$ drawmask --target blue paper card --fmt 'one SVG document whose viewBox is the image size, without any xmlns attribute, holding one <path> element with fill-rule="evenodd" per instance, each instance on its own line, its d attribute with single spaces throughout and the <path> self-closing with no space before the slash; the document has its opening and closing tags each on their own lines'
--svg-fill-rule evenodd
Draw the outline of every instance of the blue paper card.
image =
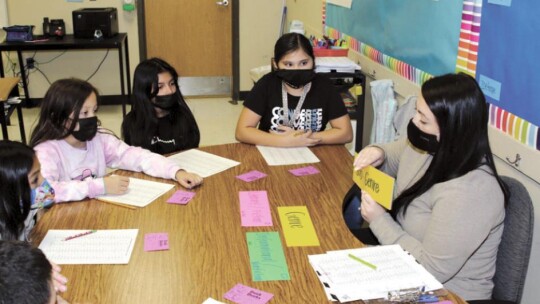
<svg viewBox="0 0 540 304">
<path fill-rule="evenodd" d="M 501 86 L 501 83 L 484 75 L 480 75 L 479 80 L 479 85 L 484 94 L 498 101 L 500 101 Z"/>
<path fill-rule="evenodd" d="M 511 5 L 512 0 L 488 0 L 488 3 L 493 4 L 499 5 L 506 6 L 510 7 Z"/>
</svg>

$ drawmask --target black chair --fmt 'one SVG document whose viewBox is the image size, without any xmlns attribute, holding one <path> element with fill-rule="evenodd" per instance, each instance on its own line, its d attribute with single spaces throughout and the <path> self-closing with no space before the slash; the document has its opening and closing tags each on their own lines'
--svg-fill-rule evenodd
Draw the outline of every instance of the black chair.
<svg viewBox="0 0 540 304">
<path fill-rule="evenodd" d="M 342 209 L 342 214 L 345 222 L 350 231 L 354 234 L 356 238 L 366 245 L 381 245 L 377 239 L 370 229 L 366 227 L 362 228 L 365 221 L 362 218 L 358 209 L 361 204 L 361 191 L 359 187 L 355 184 L 353 184 L 348 192 L 345 196 L 343 200 Z"/>
<path fill-rule="evenodd" d="M 359 187 L 355 184 L 353 184 L 345 196 L 343 200 L 342 209 L 342 213 L 344 220 L 348 227 L 351 231 L 357 229 L 359 229 L 362 225 L 363 220 L 360 215 L 358 208 L 360 206 L 361 198 L 361 191 Z"/>
<path fill-rule="evenodd" d="M 496 272 L 493 280 L 495 284 L 492 297 L 494 301 L 488 303 L 503 303 L 500 301 L 506 301 L 509 303 L 520 303 L 522 296 L 531 251 L 534 221 L 534 213 L 532 201 L 525 187 L 518 181 L 510 177 L 502 176 L 501 178 L 507 186 L 510 193 L 510 198 L 506 210 L 503 233 L 497 256 L 496 268 Z"/>
</svg>

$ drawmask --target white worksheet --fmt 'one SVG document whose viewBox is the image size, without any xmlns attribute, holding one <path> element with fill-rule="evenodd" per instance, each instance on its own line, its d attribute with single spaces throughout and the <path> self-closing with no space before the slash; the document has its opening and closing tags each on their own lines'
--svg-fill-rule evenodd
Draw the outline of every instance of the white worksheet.
<svg viewBox="0 0 540 304">
<path fill-rule="evenodd" d="M 387 245 L 364 248 L 333 251 L 322 254 L 308 256 L 310 262 L 325 287 L 325 291 L 329 292 L 338 298 L 340 302 L 386 298 L 389 291 L 420 287 L 424 287 L 426 292 L 443 288 L 442 284 L 435 279 L 427 270 L 415 261 L 413 257 L 406 252 L 398 245 Z M 373 266 L 368 266 L 357 260 L 362 260 Z"/>
<path fill-rule="evenodd" d="M 172 184 L 156 182 L 134 178 L 130 178 L 128 190 L 125 194 L 119 195 L 104 195 L 96 197 L 95 199 L 139 207 L 144 207 L 149 204 L 174 187 Z"/>
<path fill-rule="evenodd" d="M 125 229 L 121 230 L 98 230 L 94 233 L 89 234 L 68 240 L 63 239 L 82 233 L 89 230 L 49 230 L 39 247 L 45 254 L 49 260 L 61 265 L 76 264 L 128 264 L 137 238 L 138 229 Z"/>
<path fill-rule="evenodd" d="M 167 157 L 172 160 L 180 166 L 186 171 L 197 174 L 202 177 L 208 177 L 226 170 L 240 164 L 240 162 L 195 149 L 190 150 Z"/>
<path fill-rule="evenodd" d="M 265 146 L 261 146 L 257 145 L 257 148 L 264 158 L 269 166 L 288 165 L 308 163 L 315 163 L 320 161 L 317 157 L 308 147 L 286 148 L 271 147 Z"/>
</svg>

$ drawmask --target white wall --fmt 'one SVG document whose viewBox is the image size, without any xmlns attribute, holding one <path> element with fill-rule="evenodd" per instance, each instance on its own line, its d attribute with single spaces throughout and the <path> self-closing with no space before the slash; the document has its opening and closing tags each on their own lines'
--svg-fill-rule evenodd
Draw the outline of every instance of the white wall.
<svg viewBox="0 0 540 304">
<path fill-rule="evenodd" d="M 8 25 L 8 20 L 7 9 L 6 0 L 0 0 L 0 27 L 3 27 Z"/>
<path fill-rule="evenodd" d="M 49 0 L 45 1 L 25 0 L 0 0 L 7 1 L 9 25 L 35 25 L 34 35 L 42 34 L 42 25 L 44 16 L 50 19 L 64 19 L 68 35 L 73 33 L 72 16 L 72 11 L 80 8 L 99 7 L 114 7 L 118 9 L 119 31 L 128 33 L 130 68 L 132 72 L 139 61 L 137 11 L 128 12 L 122 11 L 122 0 L 109 0 L 74 2 L 68 2 L 64 0 Z M 47 75 L 51 82 L 61 78 L 74 77 L 86 79 L 93 73 L 106 54 L 106 50 L 80 51 L 70 50 L 52 62 L 38 67 Z M 102 95 L 120 95 L 120 88 L 118 54 L 117 50 L 111 50 L 99 71 L 90 81 L 93 85 L 97 87 Z M 29 88 L 30 97 L 35 98 L 43 97 L 49 85 L 43 76 L 37 71 L 30 74 Z M 60 54 L 60 51 L 41 51 L 35 54 L 36 62 L 45 62 Z M 11 52 L 10 56 L 14 62 L 17 62 L 16 52 Z M 33 56 L 34 52 L 25 52 L 23 56 L 25 58 Z"/>
<path fill-rule="evenodd" d="M 496 157 L 496 167 L 500 174 L 516 178 L 525 186 L 532 198 L 535 209 L 535 218 L 536 224 L 534 230 L 533 243 L 522 303 L 529 304 L 538 303 L 535 287 L 540 278 L 540 184 L 536 181 L 540 181 L 540 153 L 523 145 L 496 129 L 490 128 L 489 132 L 492 149 Z M 367 84 L 364 132 L 364 145 L 368 142 L 373 118 L 373 114 L 369 82 L 376 79 L 393 79 L 394 87 L 399 101 L 409 95 L 418 94 L 419 87 L 406 79 L 383 66 L 356 52 L 349 51 L 349 57 L 360 64 L 363 71 L 367 76 Z M 320 1 L 298 0 L 287 0 L 289 11 L 288 18 L 302 20 L 310 33 L 318 36 L 322 36 L 322 5 Z M 513 160 L 516 153 L 520 153 L 523 159 L 519 170 L 507 163 L 506 156 Z M 528 175 L 526 175 L 519 171 L 520 169 Z"/>
<path fill-rule="evenodd" d="M 283 6 L 282 0 L 242 0 L 239 8 L 240 20 L 240 52 L 239 56 L 240 60 L 240 91 L 250 91 L 253 85 L 253 82 L 250 76 L 249 71 L 254 68 L 269 64 L 273 54 L 273 49 L 275 42 L 279 37 Z"/>
</svg>

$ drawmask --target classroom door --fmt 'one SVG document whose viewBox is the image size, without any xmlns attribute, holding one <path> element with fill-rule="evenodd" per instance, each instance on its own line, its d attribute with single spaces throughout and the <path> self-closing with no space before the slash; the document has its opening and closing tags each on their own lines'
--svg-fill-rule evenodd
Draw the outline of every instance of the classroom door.
<svg viewBox="0 0 540 304">
<path fill-rule="evenodd" d="M 176 68 L 180 76 L 180 84 L 182 93 L 187 96 L 216 95 L 231 96 L 232 66 L 232 1 L 204 0 L 153 0 L 145 2 L 144 9 L 145 17 L 147 58 L 156 57 L 162 58 Z"/>
</svg>

